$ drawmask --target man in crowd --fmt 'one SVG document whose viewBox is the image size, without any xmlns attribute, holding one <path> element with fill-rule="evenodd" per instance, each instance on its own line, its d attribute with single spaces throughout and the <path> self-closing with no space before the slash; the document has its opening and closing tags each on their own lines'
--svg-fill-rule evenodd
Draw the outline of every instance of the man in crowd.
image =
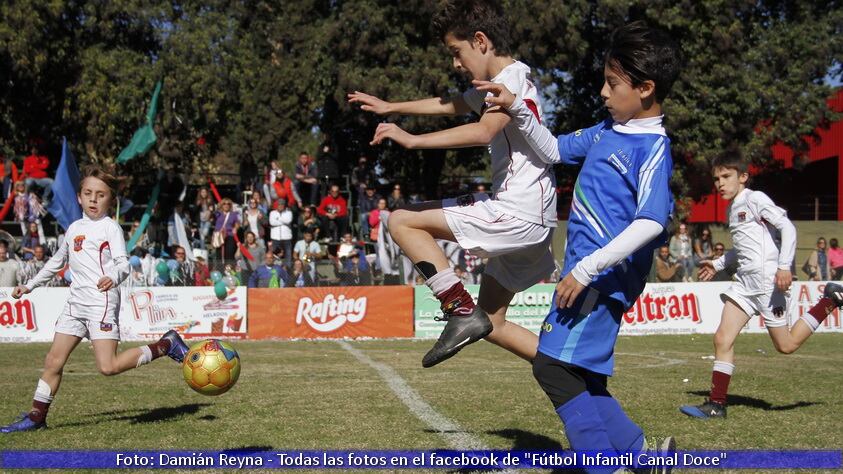
<svg viewBox="0 0 843 474">
<path fill-rule="evenodd" d="M 291 265 L 292 259 L 292 242 L 293 236 L 292 229 L 293 213 L 287 206 L 287 201 L 279 198 L 276 202 L 276 208 L 271 211 L 269 215 L 271 245 L 268 249 L 279 254 L 287 265 Z"/>
<path fill-rule="evenodd" d="M 321 247 L 314 239 L 313 232 L 305 230 L 303 235 L 303 239 L 296 242 L 293 251 L 294 259 L 300 259 L 308 268 L 311 279 L 316 280 L 316 262 L 322 255 Z"/>
<path fill-rule="evenodd" d="M 260 265 L 250 276 L 248 283 L 248 288 L 274 288 L 283 287 L 288 277 L 287 273 L 280 265 L 276 264 L 276 258 L 274 253 L 269 249 L 264 255 L 264 264 Z"/>
<path fill-rule="evenodd" d="M 360 231 L 361 231 L 360 240 L 370 240 L 369 213 L 377 208 L 377 204 L 380 198 L 371 184 L 365 185 L 365 191 L 359 201 Z"/>
<path fill-rule="evenodd" d="M 18 286 L 20 283 L 20 267 L 17 261 L 9 259 L 8 246 L 7 242 L 4 240 L 0 240 L 0 287 L 7 287 L 12 288 Z"/>
<path fill-rule="evenodd" d="M 48 157 L 39 153 L 38 148 L 34 145 L 31 149 L 31 154 L 24 159 L 23 168 L 27 192 L 31 192 L 33 184 L 45 189 L 42 197 L 42 201 L 45 205 L 49 202 L 52 192 L 53 179 L 49 178 L 47 174 L 47 170 L 50 164 Z"/>
<path fill-rule="evenodd" d="M 340 236 L 345 233 L 348 225 L 348 212 L 347 201 L 339 193 L 340 187 L 335 184 L 330 187 L 329 194 L 323 198 L 316 212 L 323 218 L 323 224 L 322 235 L 330 239 L 330 241 L 338 241 Z"/>
<path fill-rule="evenodd" d="M 681 264 L 673 260 L 670 254 L 669 248 L 666 244 L 659 248 L 655 261 L 656 269 L 656 282 L 681 282 L 684 275 L 684 269 Z"/>
<path fill-rule="evenodd" d="M 305 151 L 300 153 L 295 169 L 296 189 L 299 197 L 305 205 L 315 205 L 317 201 L 319 190 L 318 175 L 318 167 L 312 160 Z"/>
</svg>

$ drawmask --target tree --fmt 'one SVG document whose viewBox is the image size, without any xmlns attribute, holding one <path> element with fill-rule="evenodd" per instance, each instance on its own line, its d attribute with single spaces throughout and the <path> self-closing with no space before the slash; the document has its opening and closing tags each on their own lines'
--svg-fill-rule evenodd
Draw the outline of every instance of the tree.
<svg viewBox="0 0 843 474">
<path fill-rule="evenodd" d="M 91 159 L 111 163 L 142 120 L 155 81 L 165 79 L 157 130 L 160 141 L 152 158 L 130 162 L 124 171 L 146 177 L 148 167 L 170 162 L 198 172 L 210 171 L 212 156 L 225 156 L 218 168 L 235 172 L 238 161 L 249 156 L 260 164 L 279 157 L 290 162 L 302 147 L 312 148 L 325 134 L 336 144 L 345 172 L 363 155 L 378 157 L 390 175 L 434 190 L 443 171 L 458 165 L 472 171 L 486 168 L 483 148 L 442 151 L 409 151 L 390 145 L 373 148 L 367 145 L 380 118 L 348 106 L 345 95 L 356 88 L 394 101 L 456 93 L 469 85 L 452 69 L 449 56 L 428 25 L 438 4 L 437 0 L 301 0 L 292 7 L 268 0 L 160 0 L 20 1 L 0 3 L 0 144 L 22 152 L 31 138 L 42 137 L 57 144 L 63 134 Z M 613 0 L 594 1 L 506 0 L 518 57 L 534 67 L 547 99 L 553 131 L 566 132 L 589 125 L 606 116 L 599 95 L 606 42 L 614 28 L 638 18 L 665 29 L 681 40 L 687 62 L 665 106 L 675 165 L 674 186 L 678 196 L 697 196 L 710 189 L 706 162 L 735 148 L 763 167 L 772 165 L 768 147 L 778 139 L 800 151 L 816 126 L 837 118 L 824 103 L 833 90 L 822 81 L 829 72 L 839 81 L 843 62 L 843 11 L 839 1 Z M 407 129 L 419 133 L 455 126 L 472 117 L 440 118 L 398 118 Z M 563 184 L 574 179 L 576 170 L 559 169 Z"/>
<path fill-rule="evenodd" d="M 521 19 L 530 9 L 551 12 L 532 22 L 519 22 L 516 26 L 521 52 L 532 64 L 544 66 L 543 77 L 555 93 L 552 102 L 556 112 L 555 131 L 560 132 L 574 130 L 605 117 L 598 92 L 602 83 L 602 58 L 606 42 L 613 29 L 629 21 L 640 19 L 665 29 L 681 41 L 686 65 L 665 104 L 667 128 L 671 136 L 675 170 L 673 185 L 678 196 L 698 197 L 711 189 L 707 162 L 715 156 L 735 150 L 751 158 L 757 166 L 772 166 L 770 147 L 777 139 L 799 150 L 806 150 L 804 137 L 812 134 L 817 125 L 836 118 L 827 108 L 826 101 L 833 91 L 823 80 L 829 71 L 841 79 L 843 9 L 837 1 L 798 2 L 776 1 L 740 2 L 720 0 L 642 2 L 644 1 L 566 2 L 565 8 L 554 7 L 552 2 L 512 2 L 512 12 Z"/>
</svg>

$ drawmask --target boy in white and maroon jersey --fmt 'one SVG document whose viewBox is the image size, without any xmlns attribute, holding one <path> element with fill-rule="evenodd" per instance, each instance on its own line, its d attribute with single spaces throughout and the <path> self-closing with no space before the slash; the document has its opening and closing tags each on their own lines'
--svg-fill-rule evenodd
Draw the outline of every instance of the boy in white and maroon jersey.
<svg viewBox="0 0 843 474">
<path fill-rule="evenodd" d="M 716 159 L 712 165 L 712 172 L 717 190 L 724 199 L 731 201 L 727 210 L 729 227 L 734 248 L 716 260 L 701 262 L 700 280 L 711 280 L 715 274 L 733 263 L 737 263 L 736 279 L 730 288 L 721 295 L 724 305 L 720 324 L 714 337 L 715 355 L 710 396 L 703 404 L 681 406 L 680 411 L 688 416 L 705 419 L 726 417 L 726 402 L 728 387 L 734 368 L 734 343 L 739 333 L 753 315 L 760 314 L 776 349 L 783 354 L 792 354 L 809 338 L 836 306 L 843 306 L 843 286 L 833 283 L 826 283 L 823 298 L 789 328 L 786 316 L 789 304 L 792 275 L 790 270 L 796 247 L 796 230 L 783 209 L 775 205 L 765 193 L 747 188 L 749 177 L 747 163 L 738 157 L 725 156 Z"/>
<path fill-rule="evenodd" d="M 180 363 L 188 349 L 176 331 L 169 331 L 155 343 L 118 352 L 120 284 L 129 275 L 129 265 L 123 233 L 118 224 L 108 216 L 116 195 L 117 178 L 98 167 L 90 166 L 83 170 L 78 199 L 84 217 L 69 225 L 63 244 L 32 280 L 24 286 L 16 286 L 11 295 L 17 299 L 47 282 L 67 264 L 73 276 L 69 297 L 56 323 L 54 339 L 45 361 L 44 370 L 37 384 L 31 409 L 14 422 L 0 429 L 0 433 L 27 431 L 45 428 L 48 410 L 60 386 L 63 368 L 72 352 L 85 336 L 91 340 L 98 370 L 104 375 L 115 375 L 148 363 L 166 354 Z"/>
</svg>

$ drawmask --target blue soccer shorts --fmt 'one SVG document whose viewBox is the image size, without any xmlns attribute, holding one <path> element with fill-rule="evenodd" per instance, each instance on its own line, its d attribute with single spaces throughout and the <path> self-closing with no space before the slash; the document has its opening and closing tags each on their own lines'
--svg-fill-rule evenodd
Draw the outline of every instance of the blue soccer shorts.
<svg viewBox="0 0 843 474">
<path fill-rule="evenodd" d="M 624 312 L 623 305 L 616 300 L 603 295 L 593 288 L 586 288 L 579 296 L 571 308 L 552 308 L 541 327 L 538 351 L 552 358 L 608 376 L 612 375 L 614 363 L 614 349 Z M 555 291 L 551 302 L 557 300 Z"/>
</svg>

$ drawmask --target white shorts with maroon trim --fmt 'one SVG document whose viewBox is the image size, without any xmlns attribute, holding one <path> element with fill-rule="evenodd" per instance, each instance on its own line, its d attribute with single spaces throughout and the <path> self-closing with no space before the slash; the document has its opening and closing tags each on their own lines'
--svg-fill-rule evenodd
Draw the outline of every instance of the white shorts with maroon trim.
<svg viewBox="0 0 843 474">
<path fill-rule="evenodd" d="M 109 307 L 101 306 L 82 306 L 68 301 L 65 305 L 63 310 L 56 323 L 55 332 L 92 340 L 103 339 L 109 339 L 120 340 L 119 324 L 117 318 L 119 310 L 119 303 L 109 304 Z"/>
<path fill-rule="evenodd" d="M 492 276 L 505 288 L 514 293 L 521 291 L 546 278 L 556 269 L 550 247 L 554 229 L 522 220 L 502 212 L 496 206 L 497 202 L 484 193 L 477 194 L 442 200 L 443 211 L 448 225 L 461 247 L 475 255 L 489 259 L 484 273 Z"/>
<path fill-rule="evenodd" d="M 727 291 L 721 294 L 721 299 L 724 303 L 728 300 L 732 301 L 750 317 L 761 315 L 766 327 L 780 327 L 787 326 L 790 302 L 790 291 L 782 292 L 776 288 L 771 288 L 763 293 L 748 290 L 740 281 L 734 281 Z"/>
</svg>

